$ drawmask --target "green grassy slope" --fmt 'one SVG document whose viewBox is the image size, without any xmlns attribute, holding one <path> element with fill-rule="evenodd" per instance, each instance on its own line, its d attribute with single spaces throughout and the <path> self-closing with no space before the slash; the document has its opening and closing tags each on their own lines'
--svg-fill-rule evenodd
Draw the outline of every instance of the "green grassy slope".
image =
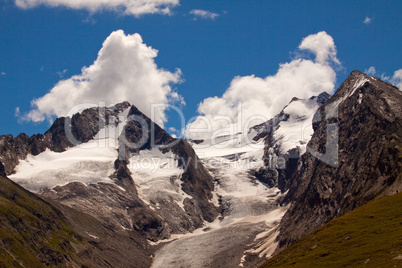
<svg viewBox="0 0 402 268">
<path fill-rule="evenodd" d="M 61 212 L 43 200 L 20 187 L 1 174 L 0 177 L 0 267 L 42 267 L 47 266 L 86 265 L 78 257 L 75 248 L 85 247 L 86 243 L 82 238 L 70 228 Z"/>
<path fill-rule="evenodd" d="M 402 267 L 402 193 L 386 197 L 369 203 L 339 218 L 333 220 L 317 230 L 296 242 L 294 244 L 280 252 L 260 267 L 378 267 Z"/>
</svg>

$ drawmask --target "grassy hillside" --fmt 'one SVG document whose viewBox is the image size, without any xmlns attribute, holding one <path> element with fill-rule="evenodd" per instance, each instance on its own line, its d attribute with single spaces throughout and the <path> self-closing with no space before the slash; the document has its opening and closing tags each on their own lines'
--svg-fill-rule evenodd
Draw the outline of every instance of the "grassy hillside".
<svg viewBox="0 0 402 268">
<path fill-rule="evenodd" d="M 270 267 L 402 267 L 402 193 L 394 195 L 386 197 L 379 200 L 373 201 L 339 218 L 335 219 L 303 238 L 284 250 L 260 267 Z"/>
<path fill-rule="evenodd" d="M 0 177 L 0 267 L 33 267 L 77 265 L 86 265 L 77 256 L 76 248 L 80 248 L 87 245 L 81 236 L 76 233 L 70 228 L 61 212 L 56 209 L 51 205 L 34 195 L 18 186 L 1 174 Z"/>
</svg>

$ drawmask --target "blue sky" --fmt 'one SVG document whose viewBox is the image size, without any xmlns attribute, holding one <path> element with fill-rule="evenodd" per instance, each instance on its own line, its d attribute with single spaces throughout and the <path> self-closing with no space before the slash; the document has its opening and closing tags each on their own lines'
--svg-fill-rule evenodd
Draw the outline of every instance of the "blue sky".
<svg viewBox="0 0 402 268">
<path fill-rule="evenodd" d="M 275 75 L 281 63 L 288 63 L 302 55 L 305 59 L 314 58 L 314 54 L 300 51 L 299 47 L 304 37 L 324 31 L 332 38 L 336 46 L 336 56 L 341 64 L 330 65 L 336 74 L 335 89 L 355 69 L 366 71 L 372 66 L 376 69 L 375 75 L 392 78 L 394 72 L 402 68 L 402 21 L 400 15 L 402 1 L 228 1 L 180 1 L 179 5 L 171 4 L 169 14 L 143 14 L 138 16 L 119 10 L 89 10 L 85 7 L 77 9 L 63 6 L 53 7 L 41 5 L 30 8 L 20 8 L 13 0 L 0 0 L 0 86 L 2 97 L 0 134 L 17 135 L 22 132 L 29 134 L 44 133 L 49 127 L 49 121 L 35 122 L 20 119 L 31 110 L 31 101 L 47 94 L 59 81 L 81 73 L 82 67 L 92 65 L 96 59 L 104 41 L 116 30 L 122 29 L 125 35 L 140 34 L 145 45 L 158 50 L 157 57 L 153 58 L 158 68 L 174 73 L 178 67 L 181 71 L 180 80 L 170 84 L 171 90 L 181 95 L 186 104 L 180 106 L 187 120 L 197 115 L 197 106 L 207 98 L 216 96 L 220 97 L 227 91 L 235 77 L 254 75 L 262 78 Z M 167 121 L 164 125 L 166 129 L 170 127 L 180 128 L 176 114 L 166 110 Z M 213 18 L 204 18 L 191 13 L 196 9 L 218 14 Z M 14 115 L 19 106 L 19 117 Z M 274 90 L 268 94 L 276 94 Z"/>
</svg>

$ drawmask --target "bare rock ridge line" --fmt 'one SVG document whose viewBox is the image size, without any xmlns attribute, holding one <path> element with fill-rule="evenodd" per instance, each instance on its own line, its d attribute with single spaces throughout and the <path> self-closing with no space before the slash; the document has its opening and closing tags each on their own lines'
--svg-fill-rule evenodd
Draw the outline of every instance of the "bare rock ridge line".
<svg viewBox="0 0 402 268">
<path fill-rule="evenodd" d="M 76 113 L 71 117 L 63 117 L 57 118 L 50 128 L 43 134 L 35 134 L 30 137 L 24 133 L 19 134 L 15 139 L 12 135 L 4 135 L 0 136 L 0 159 L 5 166 L 6 173 L 9 175 L 13 173 L 16 166 L 20 160 L 25 159 L 28 154 L 37 155 L 48 149 L 55 152 L 63 152 L 69 147 L 91 140 L 99 131 L 102 127 L 109 123 L 117 123 L 112 120 L 118 120 L 117 115 L 131 105 L 127 101 L 116 105 L 113 109 L 96 107 L 84 110 L 80 113 Z M 71 133 L 72 139 L 68 139 L 67 135 L 65 135 Z M 70 127 L 67 130 L 65 127 L 66 125 Z"/>
<path fill-rule="evenodd" d="M 302 164 L 296 171 L 291 179 L 289 191 L 283 200 L 283 204 L 292 203 L 281 221 L 278 250 L 287 246 L 334 218 L 341 216 L 370 201 L 402 190 L 402 92 L 395 87 L 376 78 L 368 76 L 358 71 L 354 71 L 350 75 L 331 98 L 316 112 L 314 125 L 314 134 L 307 146 L 325 155 L 330 146 L 327 142 L 335 132 L 327 132 L 329 124 L 338 124 L 338 144 L 334 148 L 339 152 L 337 165 L 334 167 L 315 157 L 310 153 L 304 154 L 301 159 Z"/>
</svg>

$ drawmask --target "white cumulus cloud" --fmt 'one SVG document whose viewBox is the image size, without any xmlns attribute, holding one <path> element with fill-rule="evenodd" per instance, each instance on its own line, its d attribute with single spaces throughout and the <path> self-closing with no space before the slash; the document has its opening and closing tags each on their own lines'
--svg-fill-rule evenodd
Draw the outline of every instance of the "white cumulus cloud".
<svg viewBox="0 0 402 268">
<path fill-rule="evenodd" d="M 336 48 L 332 37 L 325 32 L 321 32 L 305 37 L 299 46 L 299 50 L 307 50 L 315 54 L 315 60 L 299 58 L 280 65 L 276 74 L 261 78 L 254 75 L 235 77 L 222 97 L 210 97 L 200 103 L 197 111 L 200 115 L 192 122 L 187 125 L 186 136 L 195 139 L 204 139 L 241 131 L 247 131 L 249 127 L 270 119 L 275 115 L 294 97 L 307 98 L 325 91 L 331 94 L 334 90 L 336 74 L 331 65 L 340 63 L 336 56 Z"/>
<path fill-rule="evenodd" d="M 155 109 L 155 122 L 162 126 L 166 120 L 165 109 L 170 102 L 178 100 L 182 101 L 182 97 L 172 90 L 171 85 L 180 82 L 181 72 L 178 68 L 175 73 L 158 68 L 154 60 L 158 51 L 144 44 L 140 34 L 126 35 L 121 29 L 112 33 L 105 40 L 96 60 L 91 66 L 82 68 L 82 73 L 60 81 L 45 96 L 32 100 L 33 109 L 23 118 L 37 122 L 44 121 L 45 119 L 52 120 L 54 116 L 66 116 L 73 107 L 86 103 L 98 104 L 103 102 L 107 105 L 128 101 L 151 118 L 151 104 L 164 104 L 160 109 Z"/>
<path fill-rule="evenodd" d="M 197 9 L 194 9 L 190 11 L 190 14 L 194 15 L 195 17 L 199 17 L 205 19 L 214 19 L 220 15 L 216 13 L 210 11 Z"/>
<path fill-rule="evenodd" d="M 310 35 L 304 38 L 299 46 L 299 49 L 304 50 L 308 50 L 312 52 L 316 55 L 316 62 L 322 64 L 327 64 L 331 62 L 339 64 L 340 63 L 336 56 L 337 53 L 333 38 L 324 31 L 314 34 Z"/>
<path fill-rule="evenodd" d="M 20 115 L 20 107 L 16 107 L 15 110 L 14 116 L 15 115 L 17 117 L 21 116 Z"/>
<path fill-rule="evenodd" d="M 110 10 L 121 11 L 127 15 L 140 16 L 146 14 L 171 14 L 171 9 L 179 4 L 179 0 L 15 0 L 15 4 L 19 7 L 24 9 L 33 8 L 40 5 L 43 5 L 51 7 L 57 7 L 61 6 L 74 9 L 84 9 L 93 13 L 102 10 Z"/>
</svg>

